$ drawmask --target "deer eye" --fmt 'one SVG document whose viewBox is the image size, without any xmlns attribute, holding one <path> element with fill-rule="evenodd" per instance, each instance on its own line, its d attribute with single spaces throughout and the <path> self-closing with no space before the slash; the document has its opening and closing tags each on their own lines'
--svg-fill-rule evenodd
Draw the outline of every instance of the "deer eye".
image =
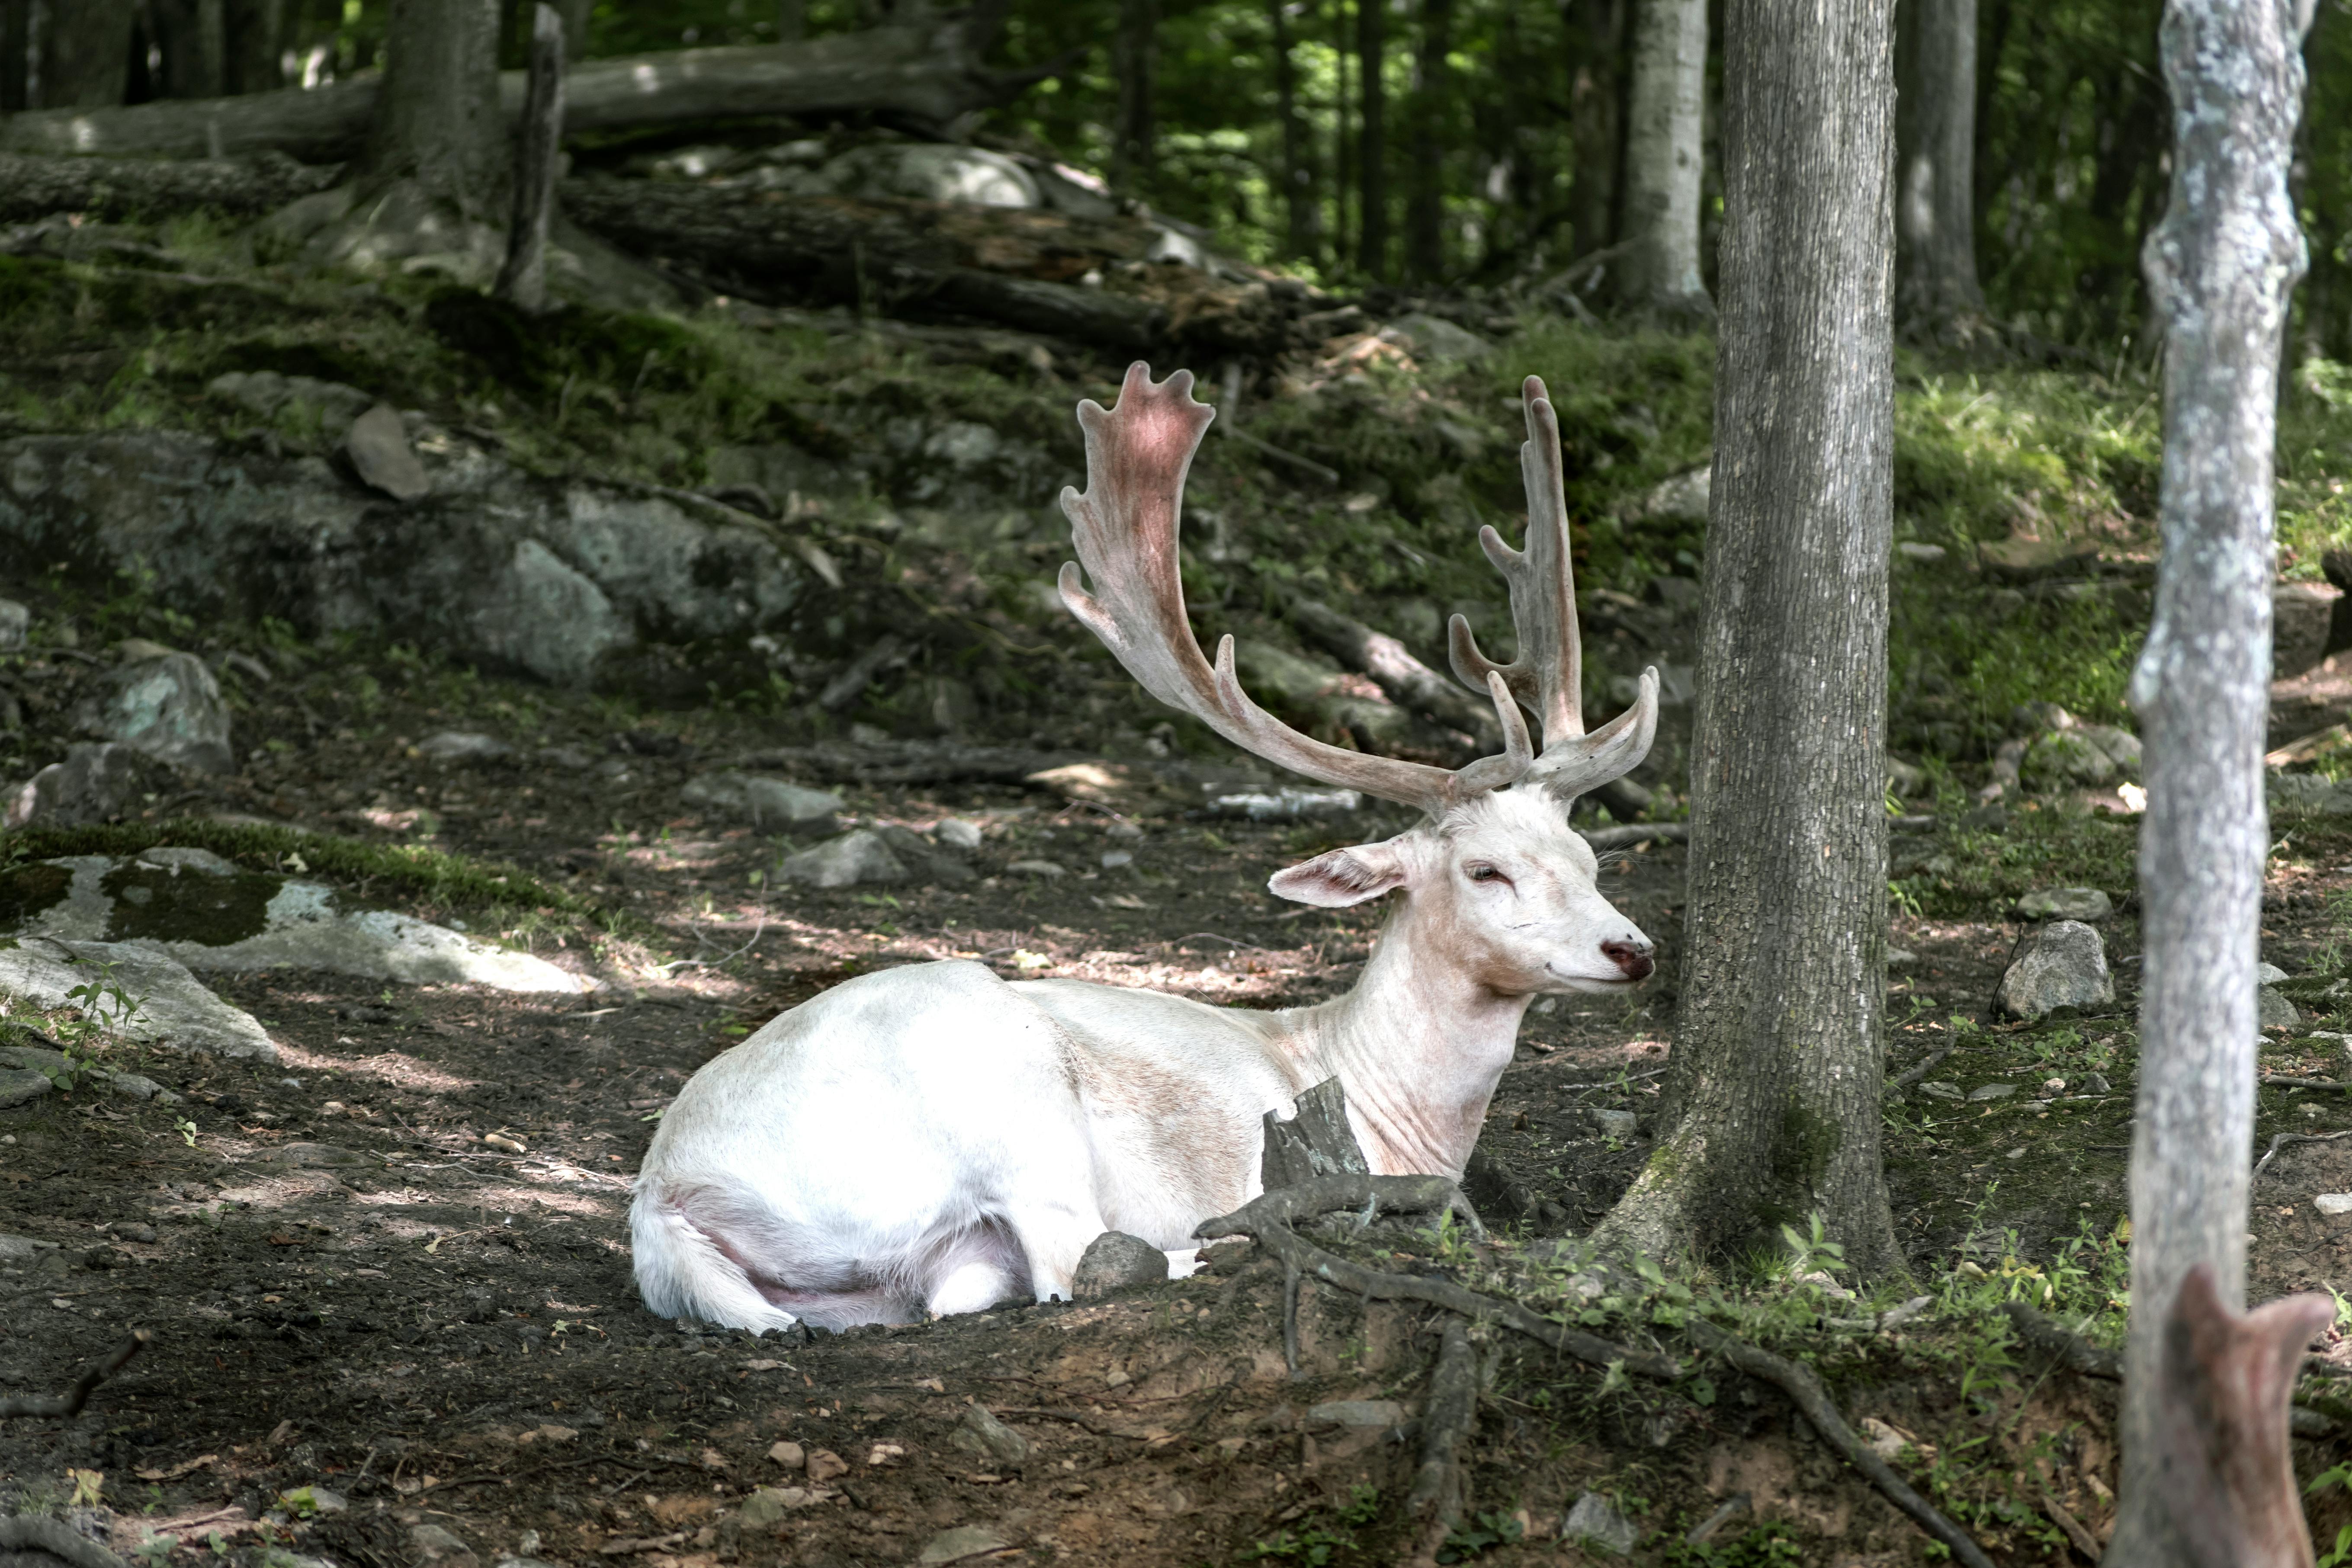
<svg viewBox="0 0 2352 1568">
<path fill-rule="evenodd" d="M 1482 882 L 1507 880 L 1498 868 L 1487 863 L 1475 863 L 1467 868 L 1466 874 L 1472 881 Z"/>
</svg>

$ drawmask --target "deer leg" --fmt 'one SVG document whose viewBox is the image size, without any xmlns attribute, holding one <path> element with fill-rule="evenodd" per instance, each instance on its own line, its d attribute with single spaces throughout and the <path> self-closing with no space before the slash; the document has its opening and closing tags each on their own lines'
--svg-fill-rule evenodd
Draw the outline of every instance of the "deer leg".
<svg viewBox="0 0 2352 1568">
<path fill-rule="evenodd" d="M 1071 1197 L 1045 1197 L 1006 1205 L 1003 1219 L 1025 1255 L 1034 1299 L 1041 1302 L 1056 1296 L 1066 1301 L 1073 1299 L 1073 1276 L 1087 1246 L 1108 1227 L 1091 1193 L 1082 1190 Z"/>
<path fill-rule="evenodd" d="M 2310 1293 L 2277 1300 L 2242 1315 L 2231 1310 L 2219 1297 L 2210 1266 L 2200 1263 L 2185 1276 L 2166 1322 L 2161 1380 L 2163 1464 L 2169 1510 L 2200 1568 L 2308 1568 L 2314 1558 L 2291 1459 L 2288 1406 L 2305 1345 L 2334 1319 L 2329 1298 Z"/>
</svg>

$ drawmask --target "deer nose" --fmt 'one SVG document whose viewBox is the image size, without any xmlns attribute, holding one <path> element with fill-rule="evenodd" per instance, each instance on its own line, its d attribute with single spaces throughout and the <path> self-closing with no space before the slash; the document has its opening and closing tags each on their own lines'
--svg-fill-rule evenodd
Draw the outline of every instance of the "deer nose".
<svg viewBox="0 0 2352 1568">
<path fill-rule="evenodd" d="M 1645 941 L 1620 939 L 1604 942 L 1600 945 L 1602 954 L 1616 965 L 1629 980 L 1640 981 L 1652 973 L 1654 967 L 1651 944 Z"/>
</svg>

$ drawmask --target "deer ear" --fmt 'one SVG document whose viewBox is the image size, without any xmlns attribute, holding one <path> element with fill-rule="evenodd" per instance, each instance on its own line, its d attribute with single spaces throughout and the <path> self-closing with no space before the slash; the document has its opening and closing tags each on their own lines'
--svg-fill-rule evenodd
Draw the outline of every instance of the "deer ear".
<svg viewBox="0 0 2352 1568">
<path fill-rule="evenodd" d="M 1309 905 L 1332 908 L 1347 907 L 1368 901 L 1401 886 L 1406 879 L 1403 860 L 1391 843 L 1382 842 L 1333 850 L 1276 873 L 1268 882 L 1269 890 L 1279 897 Z"/>
</svg>

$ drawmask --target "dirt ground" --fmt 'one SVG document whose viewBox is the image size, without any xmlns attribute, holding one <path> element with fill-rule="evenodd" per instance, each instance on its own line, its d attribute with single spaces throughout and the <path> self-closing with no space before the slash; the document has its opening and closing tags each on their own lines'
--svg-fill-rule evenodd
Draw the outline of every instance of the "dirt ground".
<svg viewBox="0 0 2352 1568">
<path fill-rule="evenodd" d="M 985 825 L 970 885 L 814 891 L 772 884 L 778 839 L 680 806 L 685 780 L 768 742 L 752 722 L 718 712 L 639 716 L 476 682 L 454 703 L 421 679 L 346 724 L 353 668 L 319 668 L 251 698 L 261 730 L 294 739 L 155 811 L 275 823 L 512 863 L 616 915 L 609 930 L 555 920 L 510 933 L 598 986 L 560 998 L 281 973 L 221 979 L 215 989 L 264 1021 L 283 1058 L 268 1068 L 157 1055 L 142 1068 L 186 1098 L 176 1107 L 54 1095 L 0 1115 L 0 1231 L 55 1245 L 0 1272 L 0 1384 L 50 1393 L 135 1326 L 152 1342 L 74 1418 L 0 1420 L 0 1486 L 17 1508 L 62 1507 L 152 1563 L 322 1557 L 344 1568 L 613 1561 L 654 1568 L 1007 1560 L 1163 1564 L 1400 1562 L 1433 1314 L 1307 1291 L 1297 1376 L 1284 1363 L 1280 1267 L 1245 1253 L 1197 1278 L 1097 1303 L 1016 1307 L 934 1324 L 760 1340 L 656 1320 L 635 1302 L 625 1238 L 629 1181 L 662 1109 L 697 1068 L 774 1014 L 854 973 L 934 958 L 980 958 L 1011 978 L 1067 975 L 1255 1006 L 1313 1002 L 1350 983 L 1379 912 L 1301 910 L 1263 891 L 1268 872 L 1324 847 L 1402 827 L 1379 816 L 1307 826 L 1118 815 L 1016 788 L 849 789 L 848 818 L 925 829 L 953 814 Z M 1928 1561 L 1925 1538 L 1822 1447 L 1775 1391 L 1738 1379 L 1654 1390 L 1497 1335 L 1474 1457 L 1472 1511 L 1446 1560 L 1580 1561 L 1554 1538 L 1580 1492 L 1604 1493 L 1635 1522 L 1642 1563 L 1820 1563 L 1849 1568 Z M 2068 1238 L 2110 1237 L 2126 1200 L 2133 914 L 2107 929 L 2123 990 L 2114 1016 L 2019 1031 L 1993 1022 L 1989 1004 L 2020 926 L 1899 919 L 1894 940 L 1918 956 L 1891 997 L 1893 1072 L 1952 1042 L 1936 1079 L 2021 1087 L 1987 1105 L 1911 1097 L 1889 1114 L 1894 1212 L 1919 1284 L 2058 1257 Z M 1903 1463 L 2005 1563 L 2066 1562 L 2112 1518 L 2114 1391 L 1932 1320 L 1818 1352 L 1847 1413 L 1911 1439 Z M 1493 1104 L 1474 1198 L 1533 1236 L 1588 1228 L 1638 1167 L 1670 1036 L 1683 852 L 1670 846 L 1613 860 L 1603 887 L 1662 946 L 1667 965 L 1644 994 L 1539 1005 Z M 2311 1194 L 2352 1189 L 2352 1141 L 2285 1147 L 2257 1186 L 2253 1295 L 2345 1281 L 2347 1218 L 2319 1215 Z M 2318 951 L 2352 846 L 2315 839 L 2279 872 L 2276 955 Z M 491 763 L 441 765 L 415 749 L 437 729 L 496 730 L 517 703 L 532 713 L 531 748 Z M 2261 1136 L 2352 1127 L 2336 1095 L 2269 1089 Z M 2269 1070 L 2339 1077 L 2340 1040 L 2284 1040 Z M 1386 1267 L 1438 1269 L 1431 1237 L 1398 1234 Z M 1023 1458 L 971 1435 L 978 1405 L 1026 1441 Z M 2330 1443 L 2302 1446 L 2313 1471 L 2342 1457 Z"/>
</svg>

